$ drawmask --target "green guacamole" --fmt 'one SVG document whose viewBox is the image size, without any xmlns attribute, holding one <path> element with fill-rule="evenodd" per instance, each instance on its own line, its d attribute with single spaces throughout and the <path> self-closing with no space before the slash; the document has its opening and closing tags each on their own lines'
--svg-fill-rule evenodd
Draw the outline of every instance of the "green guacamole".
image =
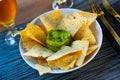
<svg viewBox="0 0 120 80">
<path fill-rule="evenodd" d="M 61 47 L 63 45 L 69 45 L 70 44 L 72 40 L 71 41 L 71 37 L 70 33 L 62 29 L 58 28 L 54 29 L 53 29 L 48 32 L 48 34 L 46 42 L 47 48 L 51 49 L 53 51 L 58 51 Z"/>
</svg>

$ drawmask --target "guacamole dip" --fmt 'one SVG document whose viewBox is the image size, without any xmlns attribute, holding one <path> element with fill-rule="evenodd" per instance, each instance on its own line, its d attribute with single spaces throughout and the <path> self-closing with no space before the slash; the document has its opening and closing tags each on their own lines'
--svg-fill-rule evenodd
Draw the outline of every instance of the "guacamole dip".
<svg viewBox="0 0 120 80">
<path fill-rule="evenodd" d="M 69 32 L 65 31 L 64 29 L 56 28 L 57 29 L 53 29 L 48 32 L 48 34 L 46 42 L 47 48 L 51 49 L 52 51 L 56 51 L 60 49 L 62 45 L 69 45 L 70 44 L 72 40 L 71 41 L 71 36 Z"/>
</svg>

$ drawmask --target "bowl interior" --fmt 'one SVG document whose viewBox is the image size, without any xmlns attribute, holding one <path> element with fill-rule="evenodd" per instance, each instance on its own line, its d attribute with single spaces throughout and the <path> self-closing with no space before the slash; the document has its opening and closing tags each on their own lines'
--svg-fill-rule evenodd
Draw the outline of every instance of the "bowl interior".
<svg viewBox="0 0 120 80">
<path fill-rule="evenodd" d="M 103 35 L 102 32 L 101 28 L 98 22 L 96 20 L 95 24 L 91 27 L 91 29 L 97 40 L 97 44 L 99 47 L 99 48 L 87 57 L 86 56 L 85 61 L 83 65 L 81 66 L 82 67 L 91 61 L 95 56 L 98 52 L 101 46 L 102 42 Z M 27 57 L 22 55 L 25 51 L 24 50 L 21 43 L 21 39 L 19 45 L 19 47 L 20 53 L 25 62 L 30 66 L 35 69 L 36 69 L 35 64 L 38 63 L 36 59 L 35 61 L 35 59 L 31 57 Z M 63 8 L 65 9 L 60 9 L 62 13 L 62 15 L 69 13 L 73 13 L 78 11 L 82 11 L 80 10 L 75 9 Z M 39 19 L 39 17 L 43 16 L 50 13 L 51 12 L 55 10 L 53 10 L 48 12 L 47 12 L 43 14 L 42 14 L 34 19 L 31 23 L 33 23 L 37 25 L 40 25 L 41 23 Z M 76 69 L 80 68 L 80 67 L 76 67 L 76 68 L 71 69 L 67 71 L 61 70 L 54 70 L 50 73 L 64 73 L 76 70 Z"/>
</svg>

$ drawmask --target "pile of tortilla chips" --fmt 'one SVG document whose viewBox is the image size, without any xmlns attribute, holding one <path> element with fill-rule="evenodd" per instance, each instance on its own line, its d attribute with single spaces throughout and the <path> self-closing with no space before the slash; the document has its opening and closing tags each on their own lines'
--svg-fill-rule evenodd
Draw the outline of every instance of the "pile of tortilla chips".
<svg viewBox="0 0 120 80">
<path fill-rule="evenodd" d="M 39 18 L 42 23 L 41 25 L 31 24 L 33 23 L 28 23 L 25 29 L 20 32 L 22 44 L 23 47 L 26 52 L 22 55 L 25 56 L 30 56 L 36 59 L 37 59 L 38 63 L 36 64 L 35 65 L 40 75 L 44 75 L 43 74 L 52 72 L 52 70 L 59 69 L 64 70 L 68 70 L 72 68 L 79 67 L 83 65 L 85 58 L 95 51 L 95 50 L 100 46 L 96 45 L 97 41 L 93 33 L 90 28 L 91 27 L 93 23 L 95 23 L 97 16 L 96 14 L 88 12 L 75 12 L 72 14 L 68 14 L 62 15 L 62 13 L 60 10 L 56 10 Z M 46 48 L 46 43 L 45 43 L 48 31 L 57 27 L 59 27 L 58 26 L 63 29 L 64 29 L 70 33 L 72 37 L 73 40 L 70 46 L 63 45 L 57 52 L 50 51 L 52 50 Z"/>
</svg>

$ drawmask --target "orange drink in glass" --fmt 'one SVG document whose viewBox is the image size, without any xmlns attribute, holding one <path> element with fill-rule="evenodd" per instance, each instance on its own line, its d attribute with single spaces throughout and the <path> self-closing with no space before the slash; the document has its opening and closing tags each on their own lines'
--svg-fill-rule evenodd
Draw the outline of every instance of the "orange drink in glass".
<svg viewBox="0 0 120 80">
<path fill-rule="evenodd" d="M 0 24 L 5 25 L 9 25 L 14 22 L 16 14 L 17 7 L 16 0 L 0 0 Z"/>
<path fill-rule="evenodd" d="M 9 30 L 9 31 L 5 37 L 5 41 L 9 44 L 12 45 L 16 43 L 16 38 L 15 40 L 17 32 L 14 28 L 15 24 L 14 23 L 16 15 L 17 8 L 17 4 L 16 0 L 0 0 L 0 25 L 1 25 L 8 28 Z"/>
</svg>

